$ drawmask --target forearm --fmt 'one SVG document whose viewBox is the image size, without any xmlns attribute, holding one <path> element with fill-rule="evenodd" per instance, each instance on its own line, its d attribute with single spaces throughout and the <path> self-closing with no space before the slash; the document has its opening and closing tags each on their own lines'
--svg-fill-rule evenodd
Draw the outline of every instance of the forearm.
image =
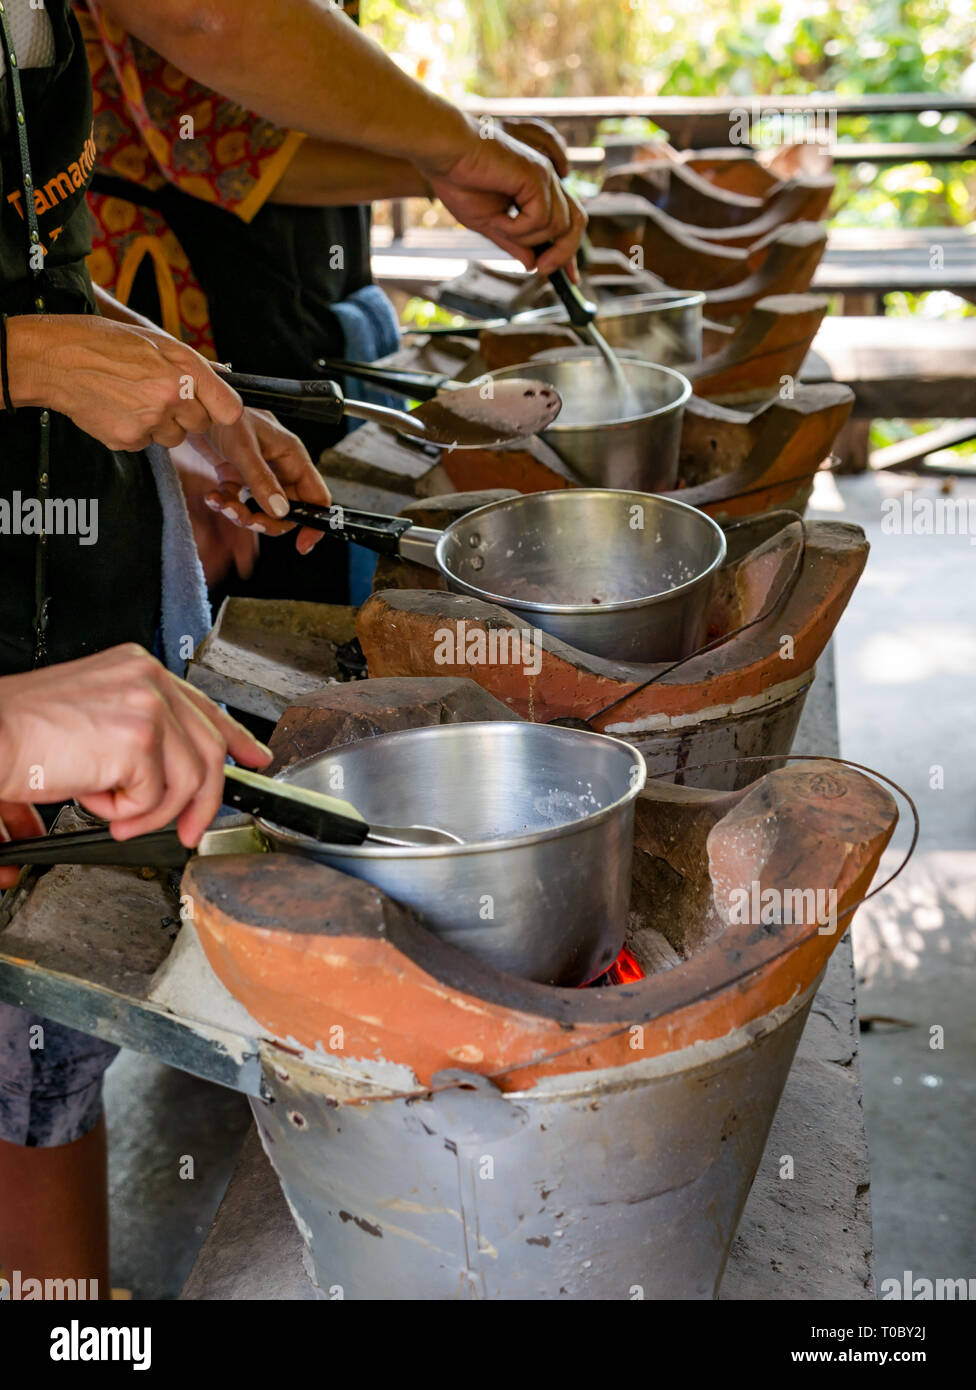
<svg viewBox="0 0 976 1390">
<path fill-rule="evenodd" d="M 276 0 L 275 5 L 248 5 L 236 0 L 158 0 L 149 7 L 141 0 L 102 0 L 101 8 L 181 70 L 281 127 L 300 130 L 319 140 L 356 146 L 446 172 L 477 135 L 474 126 L 459 110 L 409 77 L 328 0 Z"/>
<path fill-rule="evenodd" d="M 407 160 L 385 156 L 348 145 L 310 139 L 303 141 L 281 178 L 269 196 L 268 202 L 304 206 L 332 206 L 370 202 L 383 199 L 433 196 L 430 187 L 415 166 Z"/>
<path fill-rule="evenodd" d="M 101 286 L 93 285 L 98 312 L 103 317 L 126 325 L 152 329 L 157 332 L 163 332 L 158 325 L 121 302 Z"/>
</svg>

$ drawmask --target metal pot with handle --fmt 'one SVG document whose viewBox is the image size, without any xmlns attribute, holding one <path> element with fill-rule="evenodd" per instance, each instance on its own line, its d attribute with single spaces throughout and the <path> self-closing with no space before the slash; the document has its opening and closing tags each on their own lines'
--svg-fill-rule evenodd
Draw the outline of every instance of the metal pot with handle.
<svg viewBox="0 0 976 1390">
<path fill-rule="evenodd" d="M 432 932 L 499 969 L 541 982 L 574 986 L 598 976 L 616 959 L 624 940 L 630 893 L 634 802 L 646 779 L 643 757 L 628 744 L 602 735 L 552 726 L 503 721 L 425 727 L 367 738 L 297 763 L 272 779 L 232 766 L 225 770 L 226 801 L 255 815 L 258 826 L 211 829 L 201 841 L 200 854 L 254 852 L 268 847 L 308 856 L 371 883 L 419 912 Z M 118 842 L 102 826 L 0 847 L 0 863 L 26 865 L 83 864 L 183 866 L 191 855 L 172 828 Z"/>
<path fill-rule="evenodd" d="M 703 512 L 678 501 L 653 494 L 607 489 L 565 489 L 509 497 L 473 510 L 440 531 L 416 525 L 407 518 L 293 502 L 289 517 L 389 556 L 397 556 L 438 570 L 451 590 L 503 606 L 515 616 L 581 650 L 616 660 L 646 663 L 679 659 L 700 646 L 715 577 L 726 556 L 724 531 Z"/>
<path fill-rule="evenodd" d="M 630 896 L 634 802 L 646 779 L 643 758 L 630 744 L 606 736 L 548 725 L 502 721 L 424 727 L 365 738 L 307 759 L 278 774 L 283 784 L 325 792 L 338 786 L 368 820 L 441 825 L 460 835 L 462 844 L 413 848 L 324 844 L 261 819 L 261 826 L 276 848 L 302 853 L 375 885 L 394 899 L 414 907 L 435 934 L 504 971 L 550 984 L 580 985 L 610 967 L 623 945 Z"/>
</svg>

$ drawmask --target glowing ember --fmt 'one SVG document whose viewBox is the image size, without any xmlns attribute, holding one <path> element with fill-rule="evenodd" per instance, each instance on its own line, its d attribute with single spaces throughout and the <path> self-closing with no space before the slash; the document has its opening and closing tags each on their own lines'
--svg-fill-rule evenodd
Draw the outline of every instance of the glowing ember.
<svg viewBox="0 0 976 1390">
<path fill-rule="evenodd" d="M 625 946 L 609 970 L 580 988 L 613 986 L 638 982 L 645 978 L 645 973 L 635 957 Z"/>
</svg>

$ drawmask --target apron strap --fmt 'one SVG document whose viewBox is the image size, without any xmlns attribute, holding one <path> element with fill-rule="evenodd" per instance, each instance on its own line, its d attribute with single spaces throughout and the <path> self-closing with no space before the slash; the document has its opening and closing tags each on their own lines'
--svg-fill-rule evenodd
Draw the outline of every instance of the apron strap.
<svg viewBox="0 0 976 1390">
<path fill-rule="evenodd" d="M 13 103 L 13 115 L 18 144 L 24 196 L 25 219 L 28 235 L 27 264 L 35 286 L 34 308 L 36 313 L 43 313 L 46 307 L 42 291 L 44 284 L 44 250 L 41 241 L 34 200 L 34 190 L 24 103 L 18 65 L 4 0 L 0 0 L 0 38 L 5 56 Z M 48 625 L 50 600 L 47 591 L 48 550 L 46 533 L 42 530 L 36 541 L 35 560 L 34 667 L 47 663 L 46 633 Z M 36 488 L 44 516 L 50 491 L 49 458 L 50 454 L 51 415 L 47 409 L 41 409 L 39 417 L 40 432 Z"/>
</svg>

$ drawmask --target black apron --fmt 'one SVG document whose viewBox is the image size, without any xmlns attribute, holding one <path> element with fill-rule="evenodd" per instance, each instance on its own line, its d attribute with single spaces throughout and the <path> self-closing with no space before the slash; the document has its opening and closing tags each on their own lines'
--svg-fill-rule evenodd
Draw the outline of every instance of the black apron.
<svg viewBox="0 0 976 1390">
<path fill-rule="evenodd" d="M 159 621 L 161 577 L 161 509 L 149 465 L 142 454 L 111 451 L 55 412 L 21 408 L 14 414 L 0 410 L 0 675 L 79 657 L 128 640 L 154 647 Z M 95 313 L 95 302 L 84 261 L 91 248 L 85 191 L 93 165 L 91 82 L 83 41 L 64 0 L 48 0 L 47 10 L 54 31 L 55 57 L 52 67 L 20 71 L 25 122 L 17 121 L 15 88 L 7 54 L 7 71 L 0 80 L 0 311 L 8 315 Z M 40 272 L 33 267 L 24 173 L 17 128 L 26 130 L 39 241 L 46 251 Z M 87 536 L 78 534 L 78 518 L 84 517 Z M 8 9 L 28 0 L 5 0 Z"/>
<path fill-rule="evenodd" d="M 344 332 L 331 306 L 370 282 L 370 206 L 317 207 L 265 204 L 247 224 L 228 210 L 194 197 L 171 185 L 149 191 L 98 171 L 92 184 L 98 192 L 157 210 L 180 243 L 207 298 L 213 338 L 218 357 L 240 371 L 303 379 L 318 376 L 317 358 L 345 356 Z M 215 609 L 228 594 L 337 603 L 348 602 L 348 546 L 325 534 L 310 557 L 299 557 L 291 540 L 263 541 L 254 572 L 246 580 L 232 573 L 210 590 Z M 137 271 L 127 302 L 135 310 L 158 323 L 162 318 L 152 261 L 146 256 Z M 343 436 L 346 428 L 290 418 L 284 413 L 281 421 L 301 438 L 314 461 Z M 329 248 L 342 247 L 342 267 L 333 266 Z"/>
</svg>

